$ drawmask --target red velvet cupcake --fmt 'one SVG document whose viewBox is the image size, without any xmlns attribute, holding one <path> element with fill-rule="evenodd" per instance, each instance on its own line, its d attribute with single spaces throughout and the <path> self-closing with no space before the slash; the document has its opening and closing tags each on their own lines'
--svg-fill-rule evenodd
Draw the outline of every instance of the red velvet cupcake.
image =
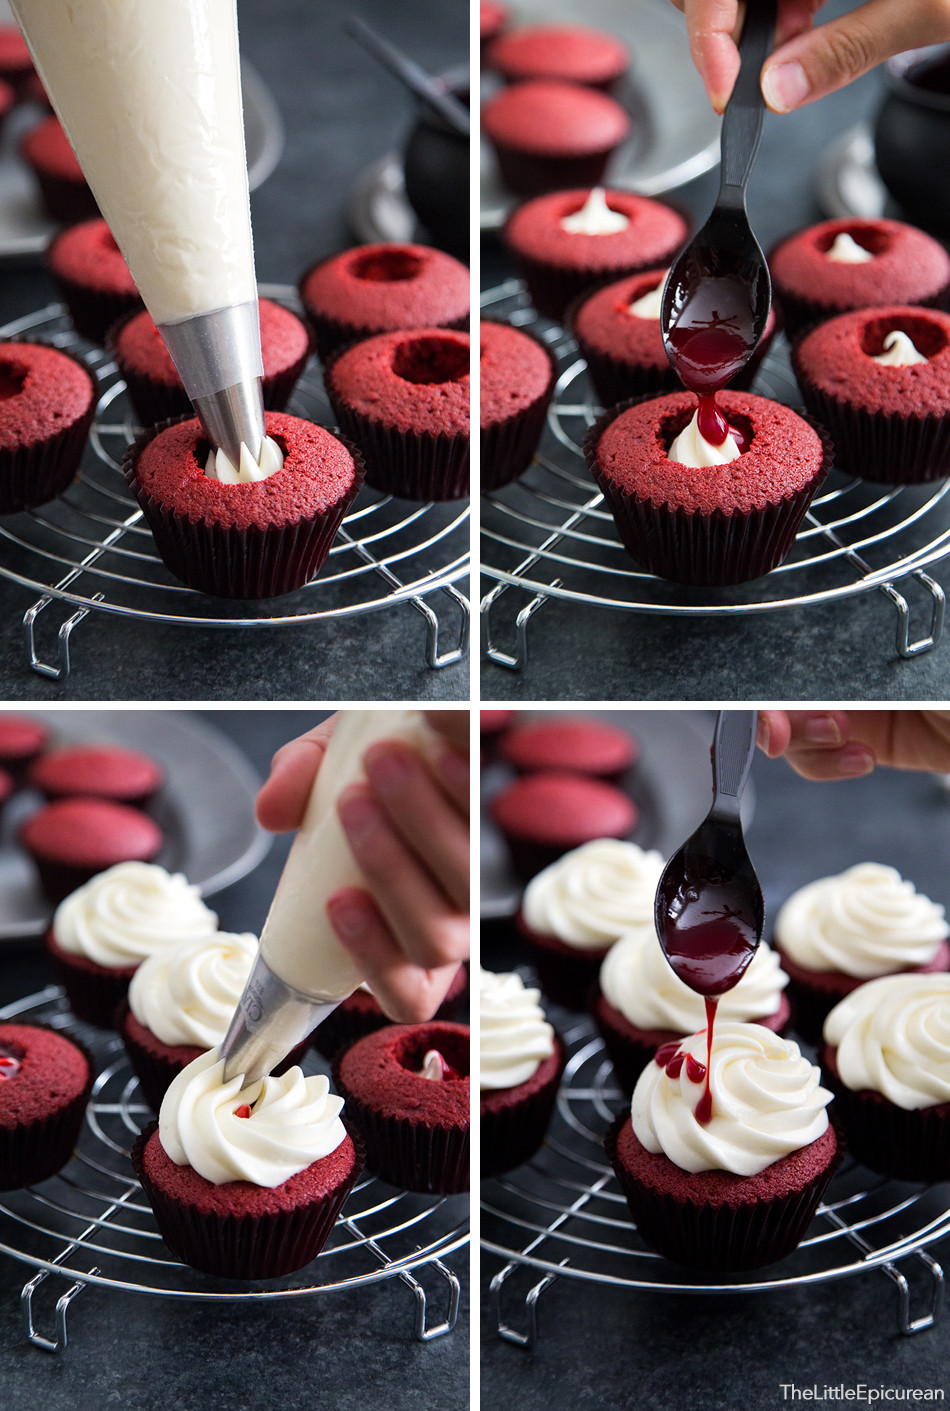
<svg viewBox="0 0 950 1411">
<path fill-rule="evenodd" d="M 143 308 L 142 300 L 125 260 L 105 220 L 98 218 L 82 222 L 61 232 L 51 243 L 47 252 L 47 266 L 57 290 L 67 305 L 76 331 L 94 343 L 103 344 L 110 325 L 121 317 Z"/>
<path fill-rule="evenodd" d="M 77 795 L 108 799 L 135 807 L 144 807 L 160 789 L 164 780 L 164 771 L 155 760 L 141 752 L 108 745 L 82 745 L 59 748 L 46 753 L 32 765 L 29 774 L 30 783 L 50 800 Z"/>
<path fill-rule="evenodd" d="M 99 209 L 59 120 L 52 114 L 27 132 L 20 142 L 20 153 L 35 174 L 43 200 L 49 213 L 56 220 L 68 224 L 100 216 Z"/>
<path fill-rule="evenodd" d="M 778 298 L 789 335 L 795 339 L 812 324 L 849 310 L 878 305 L 912 304 L 943 306 L 950 286 L 950 255 L 937 240 L 912 226 L 890 219 L 841 218 L 813 225 L 785 239 L 770 253 L 769 262 L 774 295 Z M 844 262 L 828 257 L 842 242 Z"/>
<path fill-rule="evenodd" d="M 49 739 L 49 729 L 38 721 L 3 710 L 0 714 L 0 764 L 8 770 L 16 782 L 22 782 L 29 767 L 45 748 Z"/>
<path fill-rule="evenodd" d="M 318 1027 L 311 1036 L 312 1046 L 325 1057 L 331 1060 L 365 1036 L 393 1023 L 384 1013 L 376 999 L 368 989 L 362 986 L 344 1000 Z M 452 1021 L 458 1017 L 468 988 L 468 978 L 465 966 L 460 965 L 441 1004 L 433 1017 L 437 1020 Z"/>
<path fill-rule="evenodd" d="M 904 306 L 890 306 L 845 313 L 810 331 L 792 351 L 793 366 L 807 409 L 825 425 L 834 442 L 838 468 L 866 479 L 899 484 L 931 481 L 950 475 L 950 315 L 937 310 Z"/>
<path fill-rule="evenodd" d="M 43 890 L 50 899 L 58 902 L 99 873 L 123 861 L 152 862 L 164 844 L 163 831 L 149 818 L 139 811 L 108 800 L 78 797 L 61 799 L 46 805 L 30 816 L 19 830 L 19 841 L 36 863 Z"/>
<path fill-rule="evenodd" d="M 469 494 L 470 395 L 470 339 L 468 333 L 431 327 L 382 334 L 354 345 L 335 356 L 325 367 L 326 390 L 343 432 L 360 447 L 366 459 L 366 480 L 373 488 L 401 497 L 417 500 L 451 500 Z"/>
<path fill-rule="evenodd" d="M 463 1025 L 432 1021 L 417 1025 L 390 1025 L 360 1040 L 337 1059 L 333 1081 L 345 1099 L 346 1109 L 366 1143 L 368 1169 L 394 1186 L 427 1193 L 456 1193 L 469 1190 L 470 1074 L 469 1029 Z M 441 1063 L 426 1061 L 432 1053 L 441 1056 Z"/>
<path fill-rule="evenodd" d="M 636 743 L 628 732 L 597 718 L 573 715 L 548 717 L 519 726 L 507 734 L 501 746 L 500 755 L 518 774 L 527 774 L 547 770 L 574 772 L 616 783 L 636 761 L 638 750 Z"/>
<path fill-rule="evenodd" d="M 542 1144 L 550 1122 L 566 1058 L 566 1049 L 559 1035 L 545 1019 L 537 989 L 526 988 L 519 974 L 496 974 L 480 971 L 480 1114 L 481 1174 L 484 1179 L 508 1171 L 530 1159 Z"/>
<path fill-rule="evenodd" d="M 507 7 L 492 0 L 480 0 L 480 41 L 481 61 L 483 69 L 488 66 L 488 48 L 491 43 L 504 29 L 508 21 L 509 15 Z"/>
<path fill-rule="evenodd" d="M 630 67 L 630 50 L 617 37 L 602 30 L 580 25 L 549 24 L 524 26 L 497 40 L 492 46 L 488 62 L 510 83 L 530 79 L 553 79 L 571 82 L 610 92 Z"/>
<path fill-rule="evenodd" d="M 106 344 L 127 386 L 129 397 L 141 425 L 148 427 L 158 422 L 193 415 L 193 410 L 171 357 L 148 312 L 144 310 L 127 316 L 110 329 Z M 263 375 L 262 387 L 265 410 L 283 412 L 310 355 L 312 342 L 310 329 L 293 313 L 265 297 L 259 301 Z"/>
<path fill-rule="evenodd" d="M 40 1182 L 55 1174 L 70 1160 L 79 1134 L 95 1076 L 93 1060 L 83 1046 L 50 1029 L 19 1023 L 0 1023 L 0 1190 L 10 1190 Z"/>
<path fill-rule="evenodd" d="M 32 81 L 36 76 L 31 54 L 18 26 L 14 24 L 0 25 L 0 79 L 14 90 L 17 102 L 32 97 Z"/>
<path fill-rule="evenodd" d="M 310 582 L 326 559 L 337 531 L 363 483 L 363 464 L 356 451 L 322 427 L 286 414 L 269 412 L 264 416 L 268 436 L 276 440 L 286 457 L 282 468 L 262 481 L 226 484 L 204 473 L 209 447 L 197 418 L 150 429 L 127 451 L 123 471 L 148 521 L 162 560 L 176 577 L 198 591 L 230 597 L 265 598 L 287 593 Z"/>
<path fill-rule="evenodd" d="M 514 781 L 499 792 L 490 804 L 491 817 L 507 841 L 515 871 L 526 881 L 567 852 L 587 842 L 602 838 L 626 839 L 634 829 L 638 815 L 637 807 L 627 796 L 611 785 L 570 773 L 542 772 Z"/>
<path fill-rule="evenodd" d="M 630 133 L 631 119 L 623 107 L 607 95 L 572 83 L 540 79 L 514 84 L 490 99 L 482 108 L 482 130 L 494 148 L 505 185 L 518 195 L 532 196 L 566 186 L 594 186 L 601 180 L 610 157 Z"/>
<path fill-rule="evenodd" d="M 555 356 L 541 340 L 506 324 L 483 320 L 480 329 L 481 490 L 486 493 L 510 482 L 523 472 L 532 461 L 542 433 L 558 370 Z"/>
<path fill-rule="evenodd" d="M 11 85 L 0 78 L 0 129 L 2 129 L 2 125 L 8 114 L 15 105 L 17 99 L 15 90 Z"/>
<path fill-rule="evenodd" d="M 381 243 L 351 248 L 313 265 L 302 277 L 299 286 L 301 299 L 315 330 L 318 353 L 322 361 L 348 344 L 382 333 L 415 327 L 468 329 L 471 302 L 470 273 L 462 263 L 441 250 L 413 243 Z"/>
<path fill-rule="evenodd" d="M 748 449 L 726 465 L 693 468 L 669 458 L 669 447 L 696 413 L 696 397 L 686 392 L 625 404 L 610 410 L 591 427 L 583 444 L 587 466 L 603 493 L 625 548 L 642 567 L 661 577 L 696 586 L 720 586 L 744 582 L 767 573 L 786 558 L 807 508 L 831 466 L 831 444 L 821 431 L 786 406 L 750 394 L 725 391 L 717 399 L 727 419 L 752 437 Z"/>
<path fill-rule="evenodd" d="M 0 513 L 10 513 L 44 504 L 67 489 L 77 473 L 96 409 L 97 383 L 94 374 L 81 359 L 40 343 L 11 342 L 0 344 Z"/>
<path fill-rule="evenodd" d="M 587 188 L 561 191 L 527 202 L 512 213 L 503 230 L 504 240 L 539 314 L 560 320 L 571 301 L 590 289 L 641 271 L 656 272 L 658 266 L 667 265 L 685 241 L 689 228 L 686 218 L 667 204 L 628 192 Z"/>
</svg>

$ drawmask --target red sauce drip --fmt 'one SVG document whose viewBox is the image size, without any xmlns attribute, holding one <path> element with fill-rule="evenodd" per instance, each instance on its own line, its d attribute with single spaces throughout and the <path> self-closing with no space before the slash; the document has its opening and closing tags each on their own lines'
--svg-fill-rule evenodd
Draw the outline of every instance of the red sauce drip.
<svg viewBox="0 0 950 1411">
<path fill-rule="evenodd" d="M 695 393 L 699 399 L 698 423 L 700 432 L 710 444 L 720 447 L 731 433 L 741 453 L 749 447 L 749 437 L 728 422 L 716 403 L 716 395 L 746 364 L 756 345 L 749 288 L 736 274 L 718 275 L 709 269 L 697 268 L 692 271 L 692 283 L 679 289 L 674 324 L 667 334 L 672 365 L 686 389 Z"/>
<path fill-rule="evenodd" d="M 239 1118 L 249 1118 L 251 1114 L 251 1107 L 247 1104 L 243 1104 L 235 1110 L 234 1115 Z"/>
<path fill-rule="evenodd" d="M 661 1045 L 656 1052 L 654 1056 L 654 1060 L 660 1067 L 665 1067 L 672 1058 L 678 1051 L 680 1042 L 678 1039 Z"/>
<path fill-rule="evenodd" d="M 681 1052 L 676 1052 L 666 1065 L 666 1073 L 671 1079 L 675 1079 L 679 1077 L 683 1064 L 685 1055 Z"/>
<path fill-rule="evenodd" d="M 686 1057 L 686 1072 L 688 1080 L 694 1083 L 701 1082 L 707 1075 L 708 1065 L 705 1065 L 689 1053 Z"/>
<path fill-rule="evenodd" d="M 700 435 L 712 446 L 721 446 L 730 434 L 733 438 L 740 452 L 747 450 L 751 439 L 740 427 L 730 424 L 716 403 L 715 393 L 700 395 L 697 418 Z"/>
</svg>

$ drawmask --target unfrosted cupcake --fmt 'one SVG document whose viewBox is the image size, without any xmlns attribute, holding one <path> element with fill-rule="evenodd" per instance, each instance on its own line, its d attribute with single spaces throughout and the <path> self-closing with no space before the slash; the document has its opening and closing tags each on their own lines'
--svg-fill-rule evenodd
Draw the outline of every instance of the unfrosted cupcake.
<svg viewBox="0 0 950 1411">
<path fill-rule="evenodd" d="M 562 80 L 610 92 L 629 67 L 631 55 L 628 47 L 615 36 L 602 30 L 577 24 L 541 24 L 523 26 L 507 34 L 492 45 L 487 62 L 510 83 L 537 78 Z"/>
<path fill-rule="evenodd" d="M 896 869 L 879 863 L 859 863 L 839 875 L 819 879 L 798 890 L 782 906 L 775 920 L 774 942 L 790 980 L 790 993 L 795 1009 L 797 1026 L 805 1036 L 817 1040 L 829 1009 L 866 980 L 906 970 L 940 972 L 950 968 L 949 931 L 943 907 L 917 892 L 912 881 L 904 880 Z"/>
<path fill-rule="evenodd" d="M 47 252 L 47 266 L 57 290 L 67 305 L 76 331 L 91 342 L 102 344 L 110 326 L 118 319 L 143 308 L 142 300 L 130 271 L 106 221 L 100 217 L 79 223 L 60 232 L 52 241 Z"/>
<path fill-rule="evenodd" d="M 170 874 L 158 865 L 132 862 L 117 865 L 100 874 L 64 900 L 55 911 L 46 944 L 75 1014 L 99 1027 L 111 1027 L 116 1006 L 124 998 L 135 970 L 149 955 L 196 937 L 207 937 L 217 930 L 217 917 L 200 898 L 198 888 L 188 883 L 183 874 Z"/>
<path fill-rule="evenodd" d="M 363 1037 L 395 1022 L 388 1018 L 365 982 L 342 1001 L 320 1024 L 311 1037 L 313 1047 L 331 1061 Z M 433 1018 L 452 1021 L 458 1018 L 468 986 L 466 966 L 460 965 L 446 993 Z"/>
<path fill-rule="evenodd" d="M 0 709 L 0 763 L 11 775 L 18 784 L 22 783 L 31 764 L 47 746 L 51 735 L 48 728 L 38 720 Z"/>
<path fill-rule="evenodd" d="M 706 1023 L 704 1000 L 675 974 L 660 946 L 658 938 L 646 925 L 621 937 L 608 951 L 600 968 L 598 984 L 592 998 L 593 1013 L 621 1087 L 631 1093 L 641 1072 L 660 1047 L 697 1032 Z M 754 1022 L 781 1034 L 790 1021 L 790 1006 L 782 991 L 789 984 L 776 955 L 763 941 L 736 985 L 719 998 L 716 1021 Z"/>
<path fill-rule="evenodd" d="M 280 1077 L 269 1076 L 243 1089 L 241 1074 L 226 1083 L 217 1049 L 197 1059 L 173 1081 L 162 1104 L 158 1126 L 145 1129 L 132 1148 L 132 1164 L 151 1204 L 162 1239 L 179 1259 L 205 1272 L 232 1279 L 267 1279 L 296 1271 L 311 1262 L 322 1249 L 363 1163 L 340 1118 L 342 1099 L 330 1093 L 325 1075 L 306 1076 L 295 1066 Z"/>
<path fill-rule="evenodd" d="M 29 771 L 29 782 L 49 800 L 79 796 L 107 799 L 134 807 L 145 807 L 160 789 L 164 781 L 164 770 L 154 759 L 145 753 L 109 744 L 85 744 L 65 746 L 48 751 L 33 763 Z"/>
<path fill-rule="evenodd" d="M 889 975 L 862 984 L 834 1007 L 825 1020 L 823 1062 L 836 1097 L 835 1108 L 845 1128 L 849 1149 L 857 1159 L 881 1173 L 907 1180 L 944 1181 L 950 1179 L 950 974 L 918 974 Z"/>
<path fill-rule="evenodd" d="M 96 376 L 81 358 L 42 343 L 6 342 L 0 345 L 0 515 L 42 505 L 69 489 L 78 471 L 96 408 L 98 387 Z"/>
<path fill-rule="evenodd" d="M 491 816 L 506 842 L 514 870 L 523 881 L 528 881 L 563 855 L 584 844 L 601 839 L 627 839 L 633 831 L 639 815 L 636 805 L 625 793 L 609 784 L 566 771 L 542 771 L 513 781 L 496 794 L 490 805 Z"/>
<path fill-rule="evenodd" d="M 615 783 L 623 777 L 637 759 L 638 746 L 630 733 L 604 720 L 575 713 L 571 715 L 546 715 L 518 725 L 505 736 L 500 749 L 501 757 L 520 775 L 545 770 L 565 770 Z"/>
<path fill-rule="evenodd" d="M 528 988 L 516 973 L 495 974 L 481 969 L 479 977 L 480 1047 L 479 1067 L 481 1164 L 481 1177 L 495 1176 L 527 1161 L 542 1144 L 551 1117 L 566 1056 L 563 1042 L 543 1014 L 538 989 Z"/>
<path fill-rule="evenodd" d="M 724 1023 L 715 1026 L 710 1077 L 713 1113 L 707 1122 L 700 1122 L 696 1111 L 705 1091 L 707 1043 L 705 1030 L 681 1042 L 677 1054 L 646 1066 L 634 1091 L 629 1117 L 623 1113 L 607 1134 L 606 1148 L 639 1231 L 646 1243 L 668 1258 L 688 1266 L 718 1270 L 750 1270 L 783 1258 L 799 1244 L 840 1159 L 837 1137 L 825 1111 L 832 1094 L 820 1086 L 821 1071 L 802 1055 L 797 1045 L 755 1024 Z"/>
<path fill-rule="evenodd" d="M 6 1191 L 41 1181 L 56 1173 L 69 1161 L 78 1137 L 95 1076 L 94 1062 L 84 1046 L 46 1027 L 16 1023 L 0 1024 L 0 1190 Z"/>
<path fill-rule="evenodd" d="M 576 1009 L 584 1009 L 589 991 L 610 948 L 626 933 L 641 934 L 655 941 L 654 899 L 665 861 L 659 852 L 642 850 L 636 843 L 601 837 L 572 850 L 535 876 L 527 886 L 516 922 L 544 991 L 552 999 Z"/>
<path fill-rule="evenodd" d="M 562 187 L 582 185 L 592 186 L 601 180 L 609 159 L 630 133 L 631 120 L 625 109 L 608 95 L 576 84 L 557 80 L 535 79 L 510 85 L 488 101 L 482 109 L 482 130 L 494 148 L 505 185 L 519 195 L 531 196 Z"/>
<path fill-rule="evenodd" d="M 539 338 L 503 323 L 483 319 L 480 325 L 480 376 L 479 399 L 481 430 L 481 490 L 488 492 L 509 483 L 522 473 L 532 461 L 543 431 L 558 372 L 557 358 Z"/>
<path fill-rule="evenodd" d="M 164 834 L 155 822 L 141 811 L 110 800 L 79 796 L 57 799 L 38 809 L 28 817 L 18 830 L 18 841 L 34 862 L 43 892 L 50 901 L 58 903 L 105 871 L 124 863 L 153 863 L 164 846 Z"/>
<path fill-rule="evenodd" d="M 51 114 L 29 130 L 20 140 L 20 154 L 35 175 L 43 201 L 50 215 L 57 221 L 69 223 L 98 217 L 100 213 L 96 201 L 58 118 Z"/>
</svg>

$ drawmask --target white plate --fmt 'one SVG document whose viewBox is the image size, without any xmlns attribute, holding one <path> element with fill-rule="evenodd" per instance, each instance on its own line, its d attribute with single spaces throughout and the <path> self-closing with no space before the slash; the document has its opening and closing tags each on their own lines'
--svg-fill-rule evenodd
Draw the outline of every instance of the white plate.
<svg viewBox="0 0 950 1411">
<path fill-rule="evenodd" d="M 27 713 L 51 729 L 56 744 L 100 741 L 143 751 L 162 765 L 166 775 L 164 786 L 149 811 L 165 834 L 165 843 L 157 861 L 169 870 L 182 872 L 208 896 L 246 875 L 263 859 L 271 839 L 256 825 L 253 802 L 261 782 L 241 752 L 224 736 L 196 716 L 176 711 L 32 710 Z M 42 801 L 37 793 L 28 792 L 16 794 L 4 809 L 0 840 L 0 941 L 44 933 L 52 909 L 39 888 L 32 861 L 15 843 L 18 826 Z"/>
</svg>

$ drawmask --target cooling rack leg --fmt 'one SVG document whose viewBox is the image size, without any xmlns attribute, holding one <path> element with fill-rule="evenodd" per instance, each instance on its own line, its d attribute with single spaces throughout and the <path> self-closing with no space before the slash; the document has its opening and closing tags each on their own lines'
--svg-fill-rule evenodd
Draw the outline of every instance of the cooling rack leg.
<svg viewBox="0 0 950 1411">
<path fill-rule="evenodd" d="M 399 1276 L 402 1282 L 412 1290 L 415 1300 L 414 1336 L 417 1340 L 425 1342 L 448 1334 L 453 1331 L 457 1320 L 460 1292 L 460 1283 L 456 1275 L 439 1260 L 433 1260 L 429 1266 L 437 1271 L 448 1284 L 448 1308 L 446 1316 L 441 1322 L 427 1326 L 426 1322 L 428 1301 L 426 1291 L 419 1281 L 409 1271 L 403 1271 Z"/>
<path fill-rule="evenodd" d="M 930 593 L 932 601 L 930 631 L 928 635 L 911 642 L 910 637 L 910 608 L 904 596 L 890 583 L 882 584 L 880 589 L 896 607 L 898 616 L 896 641 L 898 654 L 904 658 L 912 658 L 932 650 L 939 643 L 942 633 L 946 597 L 941 585 L 921 570 L 916 570 L 912 576 Z"/>
<path fill-rule="evenodd" d="M 911 1336 L 934 1325 L 939 1317 L 943 1307 L 945 1288 L 945 1283 L 942 1266 L 923 1251 L 918 1251 L 915 1256 L 929 1271 L 931 1278 L 931 1298 L 929 1311 L 915 1318 L 911 1317 L 910 1304 L 911 1294 L 909 1280 L 895 1265 L 888 1263 L 881 1266 L 884 1272 L 896 1285 L 898 1293 L 898 1331 L 905 1336 Z"/>
<path fill-rule="evenodd" d="M 471 606 L 469 600 L 451 585 L 447 585 L 441 589 L 459 608 L 461 617 L 456 645 L 444 652 L 439 651 L 440 621 L 434 610 L 421 596 L 410 599 L 413 606 L 425 617 L 427 626 L 426 641 L 426 661 L 429 668 L 440 669 L 464 659 L 469 646 Z"/>
<path fill-rule="evenodd" d="M 55 1309 L 57 1332 L 55 1337 L 51 1339 L 38 1333 L 34 1326 L 32 1301 L 34 1292 L 49 1276 L 51 1271 L 45 1268 L 26 1284 L 21 1291 L 21 1308 L 24 1330 L 29 1341 L 46 1352 L 55 1353 L 65 1349 L 67 1345 L 67 1314 L 69 1306 L 78 1294 L 87 1286 L 81 1281 L 74 1282 L 58 1299 Z M 99 1274 L 99 1269 L 95 1267 L 89 1270 L 89 1274 Z"/>
<path fill-rule="evenodd" d="M 495 663 L 515 671 L 522 670 L 527 665 L 528 655 L 527 631 L 530 620 L 547 599 L 546 595 L 538 594 L 518 613 L 515 624 L 516 632 L 516 647 L 513 653 L 507 652 L 495 644 L 492 635 L 492 608 L 509 584 L 500 583 L 485 596 L 480 604 L 486 630 L 486 655 Z M 555 579 L 551 586 L 556 587 L 560 585 L 561 580 Z"/>
<path fill-rule="evenodd" d="M 506 1321 L 502 1305 L 502 1292 L 508 1278 L 519 1266 L 511 1261 L 493 1277 L 490 1288 L 495 1304 L 496 1325 L 499 1337 L 529 1351 L 534 1349 L 538 1340 L 538 1302 L 543 1292 L 555 1282 L 558 1275 L 549 1272 L 530 1288 L 524 1299 L 525 1320 L 524 1331 L 517 1330 Z"/>
<path fill-rule="evenodd" d="M 39 674 L 55 680 L 64 680 L 70 673 L 70 637 L 74 628 L 88 615 L 89 608 L 80 608 L 62 623 L 58 632 L 58 665 L 52 665 L 41 660 L 37 652 L 35 636 L 35 626 L 38 615 L 52 602 L 51 596 L 45 595 L 26 611 L 23 618 L 23 626 L 25 631 L 32 669 Z M 102 601 L 103 594 L 96 594 L 92 601 Z"/>
</svg>

